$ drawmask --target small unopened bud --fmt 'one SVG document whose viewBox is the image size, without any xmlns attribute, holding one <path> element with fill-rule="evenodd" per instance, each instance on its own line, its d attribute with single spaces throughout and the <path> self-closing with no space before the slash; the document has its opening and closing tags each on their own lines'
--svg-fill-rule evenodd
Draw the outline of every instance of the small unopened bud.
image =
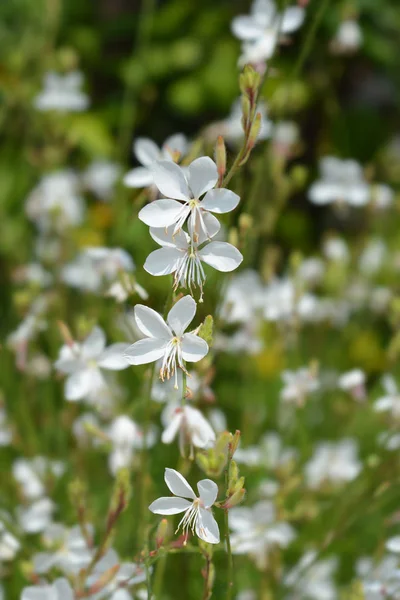
<svg viewBox="0 0 400 600">
<path fill-rule="evenodd" d="M 88 596 L 96 594 L 103 590 L 115 577 L 120 568 L 120 564 L 117 564 L 105 571 L 95 583 L 89 588 L 88 592 Z"/>
<path fill-rule="evenodd" d="M 229 467 L 229 488 L 234 487 L 238 479 L 239 475 L 239 469 L 236 462 L 232 460 Z"/>
<path fill-rule="evenodd" d="M 227 499 L 225 503 L 221 506 L 223 509 L 228 510 L 232 508 L 242 502 L 244 498 L 246 491 L 243 487 L 241 489 L 235 492 L 232 496 Z"/>
<path fill-rule="evenodd" d="M 232 480 L 232 484 L 233 485 L 228 488 L 228 497 L 232 497 L 234 495 L 241 489 L 244 487 L 245 479 L 243 476 L 233 481 Z"/>
<path fill-rule="evenodd" d="M 244 69 L 239 78 L 239 83 L 242 94 L 247 95 L 252 103 L 255 101 L 261 79 L 260 74 L 250 65 L 245 65 Z"/>
<path fill-rule="evenodd" d="M 232 435 L 230 432 L 226 431 L 221 433 L 218 437 L 216 441 L 215 448 L 216 453 L 226 453 L 228 449 L 228 446 L 231 444 L 232 440 Z"/>
<path fill-rule="evenodd" d="M 130 473 L 128 469 L 120 469 L 117 473 L 116 481 L 114 487 L 113 493 L 110 504 L 107 520 L 107 531 L 111 530 L 118 518 L 127 507 L 131 496 L 131 492 Z"/>
<path fill-rule="evenodd" d="M 242 127 L 245 133 L 247 133 L 250 121 L 251 109 L 250 101 L 246 95 L 241 96 L 242 115 L 241 122 L 242 123 Z"/>
<path fill-rule="evenodd" d="M 64 341 L 67 345 L 71 347 L 74 343 L 74 340 L 70 331 L 68 327 L 65 323 L 61 321 L 57 321 L 57 324 L 59 328 L 62 337 Z"/>
<path fill-rule="evenodd" d="M 215 151 L 215 156 L 217 167 L 218 174 L 219 178 L 219 181 L 222 181 L 226 171 L 226 148 L 223 136 L 218 136 Z"/>
<path fill-rule="evenodd" d="M 230 456 L 233 457 L 233 456 L 236 451 L 238 447 L 240 442 L 241 434 L 240 430 L 236 430 L 234 436 L 233 434 L 232 439 L 229 448 L 230 452 Z"/>
<path fill-rule="evenodd" d="M 164 545 L 165 540 L 169 537 L 169 535 L 170 527 L 167 519 L 162 519 L 159 524 L 156 533 L 156 544 L 158 550 L 162 545 Z"/>
<path fill-rule="evenodd" d="M 247 143 L 247 148 L 251 150 L 255 145 L 261 128 L 262 122 L 262 118 L 261 113 L 258 112 L 255 117 L 251 126 L 249 136 Z"/>
</svg>

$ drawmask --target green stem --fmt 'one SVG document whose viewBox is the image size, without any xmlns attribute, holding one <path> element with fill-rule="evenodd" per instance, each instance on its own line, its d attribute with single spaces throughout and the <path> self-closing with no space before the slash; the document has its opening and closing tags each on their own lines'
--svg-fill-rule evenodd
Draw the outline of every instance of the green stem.
<svg viewBox="0 0 400 600">
<path fill-rule="evenodd" d="M 224 520 L 225 536 L 227 555 L 228 562 L 227 571 L 227 583 L 226 600 L 231 600 L 233 591 L 233 558 L 230 538 L 229 519 L 229 510 L 225 508 L 224 513 Z M 229 473 L 231 461 L 231 455 L 229 450 L 227 465 L 225 471 L 225 475 L 226 495 L 228 498 L 229 478 Z"/>
</svg>

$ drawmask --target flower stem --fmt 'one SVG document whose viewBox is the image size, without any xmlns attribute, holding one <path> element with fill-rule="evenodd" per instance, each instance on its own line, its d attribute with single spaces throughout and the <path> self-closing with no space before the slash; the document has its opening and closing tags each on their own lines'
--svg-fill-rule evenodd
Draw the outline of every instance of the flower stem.
<svg viewBox="0 0 400 600">
<path fill-rule="evenodd" d="M 228 562 L 227 571 L 227 583 L 226 600 L 231 600 L 233 591 L 233 557 L 232 553 L 230 537 L 229 520 L 229 510 L 225 508 L 224 513 L 224 518 L 225 536 L 227 555 Z M 229 450 L 228 459 L 225 472 L 225 482 L 227 495 L 228 497 L 229 479 L 229 474 L 231 459 L 231 455 Z"/>
</svg>

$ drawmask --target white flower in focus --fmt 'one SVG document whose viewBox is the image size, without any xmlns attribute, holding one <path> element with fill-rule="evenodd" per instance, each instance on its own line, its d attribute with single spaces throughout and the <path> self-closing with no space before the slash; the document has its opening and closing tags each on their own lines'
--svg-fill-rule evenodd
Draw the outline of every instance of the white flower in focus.
<svg viewBox="0 0 400 600">
<path fill-rule="evenodd" d="M 121 167 L 117 164 L 107 160 L 96 160 L 89 165 L 82 176 L 84 186 L 99 199 L 104 202 L 108 201 L 112 195 L 117 181 L 120 175 Z"/>
<path fill-rule="evenodd" d="M 239 251 L 232 245 L 226 242 L 214 241 L 208 241 L 209 237 L 201 233 L 195 242 L 193 235 L 191 236 L 182 230 L 174 234 L 172 226 L 166 229 L 158 228 L 150 228 L 150 234 L 155 241 L 163 247 L 152 252 L 147 258 L 144 265 L 144 269 L 153 276 L 161 276 L 174 273 L 174 291 L 180 286 L 188 289 L 193 295 L 193 289 L 200 288 L 200 303 L 203 296 L 203 286 L 207 277 L 202 264 L 203 262 L 221 272 L 230 272 L 234 270 L 241 264 L 243 257 Z M 204 215 L 203 222 L 208 228 L 208 235 L 213 238 L 218 232 L 220 223 L 209 221 L 209 215 Z M 218 228 L 213 227 L 218 224 Z"/>
<path fill-rule="evenodd" d="M 170 310 L 167 317 L 167 322 L 155 311 L 143 305 L 135 305 L 135 320 L 139 329 L 146 338 L 138 341 L 129 347 L 124 354 L 127 361 L 133 365 L 145 364 L 156 361 L 162 358 L 160 373 L 160 379 L 168 379 L 175 374 L 175 384 L 177 388 L 177 366 L 187 373 L 184 362 L 198 362 L 208 353 L 208 344 L 195 333 L 184 333 L 195 316 L 197 305 L 191 296 L 187 295 L 180 299 Z"/>
<path fill-rule="evenodd" d="M 101 369 L 116 371 L 126 369 L 130 365 L 124 357 L 124 353 L 128 346 L 126 343 L 116 343 L 106 348 L 106 342 L 105 335 L 102 329 L 95 326 L 92 331 L 82 343 L 75 342 L 71 345 L 65 345 L 61 348 L 58 359 L 55 363 L 55 368 L 68 376 L 65 382 L 65 398 L 70 401 L 76 401 L 85 399 L 94 400 L 99 392 L 108 386 Z"/>
<path fill-rule="evenodd" d="M 149 506 L 149 510 L 155 514 L 168 515 L 172 515 L 184 512 L 185 513 L 178 526 L 177 531 L 182 527 L 186 542 L 189 530 L 196 533 L 197 536 L 204 541 L 213 544 L 218 544 L 220 540 L 219 527 L 212 514 L 211 509 L 216 500 L 218 492 L 218 486 L 209 479 L 200 480 L 197 485 L 199 497 L 196 496 L 193 490 L 184 477 L 179 473 L 173 469 L 166 468 L 164 478 L 167 485 L 174 497 L 162 497 L 156 500 Z"/>
<path fill-rule="evenodd" d="M 254 560 L 258 568 L 262 569 L 267 566 L 269 553 L 275 548 L 285 548 L 293 541 L 296 536 L 294 529 L 287 523 L 282 521 L 278 521 L 276 517 L 276 511 L 273 503 L 269 501 L 260 501 L 252 507 L 235 507 L 229 511 L 229 524 L 233 532 L 231 536 L 232 551 L 236 554 L 249 554 Z"/>
<path fill-rule="evenodd" d="M 308 194 L 310 201 L 318 205 L 325 205 L 334 202 L 343 202 L 355 207 L 365 206 L 370 201 L 370 188 L 364 176 L 361 166 L 355 160 L 342 160 L 332 156 L 328 156 L 321 159 L 320 164 L 321 178 L 310 187 Z"/>
<path fill-rule="evenodd" d="M 166 444 L 172 443 L 176 436 L 179 435 L 179 446 L 181 454 L 184 456 L 185 443 L 189 443 L 191 451 L 191 457 L 193 453 L 193 447 L 204 448 L 210 447 L 214 444 L 216 437 L 213 429 L 207 420 L 198 409 L 186 405 L 182 407 L 169 403 L 162 413 L 162 421 L 165 428 L 162 434 L 161 441 Z"/>
<path fill-rule="evenodd" d="M 305 472 L 307 483 L 310 488 L 317 489 L 325 482 L 339 486 L 356 478 L 362 469 L 362 465 L 358 458 L 358 447 L 356 442 L 352 439 L 344 439 L 337 442 L 323 442 L 317 445 L 312 457 L 305 467 Z"/>
<path fill-rule="evenodd" d="M 343 54 L 356 52 L 361 47 L 363 40 L 363 33 L 358 21 L 351 19 L 347 19 L 340 24 L 331 44 L 333 51 L 338 54 Z"/>
<path fill-rule="evenodd" d="M 400 419 L 400 393 L 396 382 L 393 376 L 386 374 L 382 379 L 382 384 L 385 391 L 385 395 L 377 399 L 374 405 L 374 410 L 377 412 L 384 412 L 389 411 L 394 419 Z"/>
<path fill-rule="evenodd" d="M 85 206 L 83 198 L 79 194 L 79 182 L 77 177 L 72 171 L 66 170 L 61 171 L 57 171 L 43 177 L 38 184 L 29 195 L 26 201 L 25 206 L 26 213 L 29 219 L 33 221 L 42 232 L 46 232 L 54 230 L 59 233 L 63 233 L 65 229 L 82 224 Z"/>
<path fill-rule="evenodd" d="M 139 213 L 139 217 L 144 223 L 152 228 L 165 228 L 174 225 L 173 235 L 180 231 L 189 216 L 189 223 L 191 234 L 195 241 L 196 236 L 202 236 L 204 240 L 214 235 L 214 231 L 219 229 L 219 224 L 216 218 L 211 213 L 221 214 L 229 212 L 235 209 L 240 200 L 239 196 L 230 190 L 222 188 L 214 188 L 218 180 L 217 165 L 208 157 L 201 157 L 193 161 L 185 171 L 178 165 L 172 162 L 163 161 L 158 163 L 153 167 L 154 183 L 165 197 L 147 204 Z"/>
<path fill-rule="evenodd" d="M 281 392 L 280 396 L 283 401 L 291 403 L 293 402 L 299 406 L 303 405 L 308 395 L 313 392 L 319 389 L 319 382 L 315 373 L 310 368 L 301 368 L 295 371 L 291 371 L 287 370 L 283 372 L 281 376 L 284 386 Z"/>
<path fill-rule="evenodd" d="M 44 82 L 44 89 L 38 94 L 34 100 L 34 104 L 35 108 L 41 111 L 46 111 L 53 110 L 63 112 L 80 112 L 86 110 L 89 105 L 89 99 L 87 95 L 81 91 L 83 80 L 82 72 L 74 71 L 63 75 L 54 72 L 50 72 L 45 75 Z"/>
<path fill-rule="evenodd" d="M 139 163 L 144 166 L 134 168 L 126 174 L 123 181 L 126 186 L 134 188 L 148 187 L 153 184 L 153 172 L 152 167 L 160 161 L 173 161 L 181 158 L 187 151 L 188 143 L 186 137 L 182 134 L 175 134 L 166 139 L 161 149 L 149 138 L 138 138 L 133 145 L 133 152 Z"/>
<path fill-rule="evenodd" d="M 294 32 L 302 25 L 304 18 L 304 9 L 298 6 L 293 6 L 286 8 L 282 14 L 278 13 L 274 0 L 254 0 L 251 9 L 250 15 L 242 15 L 233 19 L 232 24 L 232 31 L 235 36 L 243 42 L 242 48 L 243 52 L 239 62 L 240 67 L 248 63 L 256 64 L 267 60 L 271 58 L 279 41 L 280 36 Z"/>
<path fill-rule="evenodd" d="M 59 578 L 51 584 L 32 586 L 25 587 L 22 592 L 21 600 L 74 600 L 75 596 L 68 580 L 64 578 Z"/>
<path fill-rule="evenodd" d="M 64 574 L 69 575 L 78 574 L 81 570 L 89 565 L 94 553 L 94 549 L 88 546 L 87 542 L 82 533 L 80 526 L 76 526 L 68 528 L 61 524 L 57 523 L 51 523 L 45 529 L 42 536 L 44 544 L 52 551 L 36 553 L 33 557 L 33 566 L 34 572 L 40 575 L 46 573 L 54 568 L 60 569 Z M 92 539 L 93 535 L 93 528 L 88 526 L 88 534 Z"/>
</svg>

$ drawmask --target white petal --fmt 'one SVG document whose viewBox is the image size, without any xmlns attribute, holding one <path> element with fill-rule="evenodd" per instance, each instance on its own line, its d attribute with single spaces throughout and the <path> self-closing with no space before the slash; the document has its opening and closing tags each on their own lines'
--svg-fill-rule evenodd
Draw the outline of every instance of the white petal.
<svg viewBox="0 0 400 600">
<path fill-rule="evenodd" d="M 169 424 L 163 432 L 161 437 L 161 441 L 166 444 L 170 444 L 174 440 L 181 425 L 182 421 L 183 413 L 181 412 L 174 416 Z"/>
<path fill-rule="evenodd" d="M 179 152 L 181 156 L 186 153 L 188 144 L 186 138 L 185 134 L 179 134 L 179 133 L 168 137 L 165 141 L 162 147 L 163 153 L 167 153 L 171 156 L 171 153 Z"/>
<path fill-rule="evenodd" d="M 205 508 L 210 508 L 216 500 L 218 493 L 218 487 L 216 483 L 209 479 L 205 479 L 198 482 L 197 487 L 199 492 L 200 498 L 204 504 Z"/>
<path fill-rule="evenodd" d="M 332 202 L 341 198 L 342 190 L 338 184 L 327 181 L 316 181 L 310 188 L 308 192 L 309 200 L 315 204 L 320 205 L 324 205 Z"/>
<path fill-rule="evenodd" d="M 152 167 L 154 183 L 163 195 L 169 198 L 187 201 L 190 197 L 189 188 L 183 171 L 179 166 L 172 162 L 168 161 L 161 161 Z"/>
<path fill-rule="evenodd" d="M 172 199 L 160 199 L 147 204 L 138 214 L 140 220 L 150 227 L 160 228 L 164 228 L 176 223 L 182 211 L 183 207 L 182 203 Z"/>
<path fill-rule="evenodd" d="M 386 549 L 394 553 L 400 553 L 400 536 L 395 536 L 387 540 L 386 545 Z"/>
<path fill-rule="evenodd" d="M 213 544 L 218 544 L 220 540 L 220 537 L 218 525 L 211 512 L 207 510 L 200 508 L 199 516 L 196 523 L 196 533 L 199 538 L 206 542 Z"/>
<path fill-rule="evenodd" d="M 164 479 L 168 487 L 173 494 L 180 497 L 193 499 L 197 498 L 193 490 L 187 481 L 180 473 L 173 469 L 167 468 L 166 467 L 165 472 Z"/>
<path fill-rule="evenodd" d="M 152 309 L 144 305 L 139 304 L 135 306 L 134 313 L 137 326 L 144 335 L 151 338 L 157 338 L 167 340 L 171 338 L 172 334 L 169 328 L 159 313 Z"/>
<path fill-rule="evenodd" d="M 43 574 L 47 572 L 56 564 L 58 559 L 57 555 L 53 552 L 54 553 L 48 552 L 40 552 L 33 555 L 33 569 L 36 574 Z"/>
<path fill-rule="evenodd" d="M 208 352 L 208 344 L 201 338 L 193 334 L 187 333 L 183 335 L 181 345 L 182 351 L 182 355 L 183 359 L 189 362 L 197 362 L 203 358 Z"/>
<path fill-rule="evenodd" d="M 290 33 L 298 29 L 302 24 L 304 20 L 305 13 L 304 9 L 300 7 L 294 6 L 287 8 L 284 12 L 280 30 L 283 33 Z"/>
<path fill-rule="evenodd" d="M 167 322 L 175 334 L 180 337 L 184 332 L 192 321 L 196 313 L 197 305 L 194 299 L 190 295 L 186 295 L 177 302 L 170 310 L 167 317 Z"/>
<path fill-rule="evenodd" d="M 53 583 L 53 587 L 57 594 L 57 600 L 74 600 L 74 595 L 71 586 L 66 578 L 59 578 Z"/>
<path fill-rule="evenodd" d="M 133 151 L 136 157 L 141 164 L 145 166 L 149 166 L 160 159 L 160 150 L 156 144 L 151 139 L 147 138 L 137 138 L 133 145 Z"/>
<path fill-rule="evenodd" d="M 130 365 L 124 357 L 124 354 L 128 347 L 127 343 L 116 343 L 108 347 L 100 356 L 97 362 L 99 367 L 106 369 L 113 370 L 122 370 L 128 367 Z"/>
<path fill-rule="evenodd" d="M 129 364 L 134 365 L 146 364 L 150 362 L 153 362 L 161 358 L 164 354 L 165 347 L 167 343 L 167 341 L 153 338 L 146 338 L 136 342 L 126 350 L 124 356 L 129 363 Z"/>
<path fill-rule="evenodd" d="M 262 36 L 263 32 L 263 28 L 262 24 L 257 23 L 253 16 L 241 15 L 233 19 L 231 26 L 232 31 L 235 36 L 241 40 L 253 40 Z"/>
<path fill-rule="evenodd" d="M 21 597 L 21 600 L 53 600 L 50 587 L 48 586 L 30 586 L 23 589 Z"/>
<path fill-rule="evenodd" d="M 203 226 L 199 223 L 197 218 L 195 226 L 193 227 L 190 219 L 188 225 L 189 234 L 193 237 L 193 231 L 199 232 L 198 235 L 198 245 L 200 245 L 211 238 L 213 238 L 220 230 L 221 226 L 218 220 L 212 213 L 208 212 L 202 211 L 201 216 L 203 222 Z"/>
<path fill-rule="evenodd" d="M 227 189 L 220 188 L 218 189 L 213 189 L 208 192 L 200 203 L 200 207 L 206 210 L 220 214 L 226 213 L 234 210 L 240 201 L 240 197 L 233 192 Z"/>
<path fill-rule="evenodd" d="M 96 326 L 84 341 L 81 346 L 82 354 L 85 358 L 92 358 L 96 357 L 104 350 L 106 342 L 105 335 L 102 329 Z"/>
<path fill-rule="evenodd" d="M 89 394 L 92 389 L 93 376 L 93 372 L 96 369 L 84 369 L 72 374 L 66 379 L 65 384 L 65 396 L 67 400 L 72 401 L 76 401 L 82 399 Z"/>
<path fill-rule="evenodd" d="M 199 251 L 199 255 L 202 260 L 219 271 L 225 272 L 229 272 L 237 268 L 241 264 L 243 257 L 241 253 L 232 245 L 226 242 L 211 242 Z"/>
<path fill-rule="evenodd" d="M 214 161 L 208 157 L 200 157 L 191 163 L 188 168 L 188 182 L 194 198 L 198 198 L 203 194 L 214 187 L 218 180 L 218 174 L 217 167 Z"/>
<path fill-rule="evenodd" d="M 171 226 L 167 228 L 155 228 L 151 227 L 149 231 L 152 238 L 160 245 L 165 247 L 178 248 L 186 250 L 190 239 L 187 233 L 185 233 L 182 229 L 175 234 L 173 234 L 174 228 L 175 227 Z M 188 207 L 188 213 L 190 210 Z"/>
<path fill-rule="evenodd" d="M 123 179 L 123 183 L 128 187 L 135 188 L 150 187 L 153 183 L 153 172 L 149 168 L 145 167 L 138 167 L 131 170 L 125 175 Z"/>
<path fill-rule="evenodd" d="M 168 515 L 172 515 L 177 514 L 183 512 L 189 508 L 192 503 L 184 498 L 178 497 L 161 497 L 154 501 L 149 507 L 150 511 L 156 514 Z"/>
<path fill-rule="evenodd" d="M 148 256 L 144 264 L 144 269 L 153 276 L 160 276 L 173 273 L 177 268 L 179 260 L 182 258 L 182 251 L 175 248 L 164 247 L 154 251 Z"/>
</svg>

